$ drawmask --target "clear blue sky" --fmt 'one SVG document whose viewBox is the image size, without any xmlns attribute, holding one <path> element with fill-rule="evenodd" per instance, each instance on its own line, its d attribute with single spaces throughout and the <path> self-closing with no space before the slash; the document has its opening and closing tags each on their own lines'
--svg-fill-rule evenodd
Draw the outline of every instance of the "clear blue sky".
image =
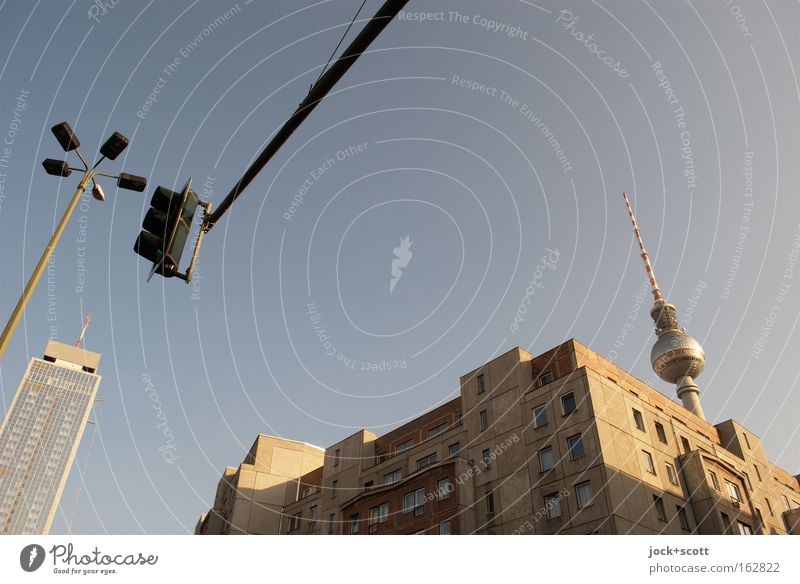
<svg viewBox="0 0 800 584">
<path fill-rule="evenodd" d="M 358 0 L 251 2 L 121 1 L 104 9 L 88 0 L 0 3 L 0 140 L 9 139 L 0 170 L 0 316 L 5 320 L 79 179 L 48 177 L 39 162 L 61 153 L 48 128 L 68 119 L 90 156 L 115 129 L 132 139 L 126 153 L 104 167 L 148 176 L 151 185 L 143 195 L 105 185 L 108 201 L 79 208 L 0 368 L 3 413 L 31 356 L 40 356 L 49 337 L 73 343 L 87 311 L 95 315 L 85 345 L 101 354 L 101 397 L 72 471 L 52 533 L 187 533 L 211 503 L 222 468 L 239 463 L 259 431 L 325 446 L 365 426 L 382 433 L 456 395 L 459 376 L 517 344 L 537 354 L 573 336 L 674 398 L 674 388 L 654 378 L 648 360 L 653 338 L 643 272 L 620 192 L 630 192 L 661 286 L 707 354 L 707 368 L 697 381 L 709 421 L 735 418 L 763 438 L 769 457 L 794 474 L 800 470 L 798 347 L 800 213 L 798 128 L 800 124 L 800 7 L 796 3 L 692 2 L 408 2 L 407 11 L 440 10 L 436 19 L 394 21 L 206 239 L 194 286 L 156 278 L 145 286 L 147 267 L 131 249 L 153 187 L 180 185 L 189 177 L 217 204 L 265 142 L 300 102 L 358 7 Z M 411 257 L 390 294 L 393 251 L 407 235 Z M 533 279 L 530 307 L 512 330 L 515 315 Z M 536 268 L 547 247 L 558 252 L 552 267 Z M 361 17 L 374 14 L 381 2 L 370 0 Z"/>
</svg>

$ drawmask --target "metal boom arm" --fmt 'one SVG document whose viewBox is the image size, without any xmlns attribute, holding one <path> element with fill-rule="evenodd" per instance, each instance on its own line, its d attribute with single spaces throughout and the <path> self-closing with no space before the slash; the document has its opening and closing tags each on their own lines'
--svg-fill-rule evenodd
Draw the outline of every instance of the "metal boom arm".
<svg viewBox="0 0 800 584">
<path fill-rule="evenodd" d="M 406 4 L 409 0 L 387 0 L 383 5 L 336 61 L 312 87 L 306 97 L 269 143 L 245 172 L 216 210 L 208 217 L 203 227 L 206 232 L 210 230 L 281 147 L 360 56 Z"/>
</svg>

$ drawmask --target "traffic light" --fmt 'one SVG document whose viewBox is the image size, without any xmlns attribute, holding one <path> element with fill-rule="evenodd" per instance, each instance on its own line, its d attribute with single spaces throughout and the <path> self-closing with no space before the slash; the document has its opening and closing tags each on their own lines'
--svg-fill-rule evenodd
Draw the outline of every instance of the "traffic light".
<svg viewBox="0 0 800 584">
<path fill-rule="evenodd" d="M 166 277 L 183 276 L 179 271 L 179 263 L 190 232 L 194 215 L 200 201 L 197 196 L 190 188 L 191 178 L 180 193 L 160 186 L 156 189 L 151 200 L 151 207 L 146 214 L 142 224 L 144 231 L 140 232 L 134 246 L 134 252 L 154 263 L 153 272 Z"/>
</svg>

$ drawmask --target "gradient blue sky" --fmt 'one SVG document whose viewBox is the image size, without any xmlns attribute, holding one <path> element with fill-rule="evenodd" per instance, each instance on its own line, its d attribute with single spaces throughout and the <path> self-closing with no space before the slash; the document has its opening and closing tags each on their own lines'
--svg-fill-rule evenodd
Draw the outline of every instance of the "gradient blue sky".
<svg viewBox="0 0 800 584">
<path fill-rule="evenodd" d="M 31 356 L 40 356 L 48 338 L 74 342 L 86 312 L 94 315 L 85 346 L 103 354 L 101 396 L 70 477 L 52 533 L 187 533 L 211 503 L 221 470 L 239 463 L 259 431 L 326 446 L 365 426 L 380 434 L 457 395 L 459 376 L 516 345 L 538 354 L 573 336 L 674 398 L 674 388 L 654 378 L 648 361 L 653 335 L 643 271 L 620 192 L 629 191 L 662 288 L 707 354 L 706 370 L 698 379 L 706 415 L 713 422 L 735 418 L 763 438 L 769 457 L 794 474 L 799 470 L 797 335 L 800 271 L 793 263 L 800 248 L 799 112 L 800 8 L 797 3 L 691 2 L 409 2 L 406 11 L 439 10 L 441 20 L 393 22 L 206 239 L 195 283 L 146 278 L 147 267 L 131 249 L 154 186 L 180 186 L 189 176 L 217 204 L 260 148 L 300 102 L 361 2 L 356 0 L 241 2 L 122 0 L 102 11 L 91 1 L 0 2 L 0 139 L 11 138 L 0 173 L 0 314 L 8 315 L 79 179 L 47 177 L 39 162 L 61 153 L 48 128 L 67 119 L 90 156 L 115 129 L 132 139 L 126 153 L 103 168 L 147 175 L 151 185 L 143 195 L 106 185 L 107 202 L 82 205 L 61 242 L 49 282 L 44 279 L 0 367 L 3 413 Z M 393 249 L 408 235 L 413 255 L 393 291 L 389 290 Z M 155 395 L 174 439 L 170 464 L 158 449 L 166 445 L 151 399 Z M 533 278 L 540 283 L 516 331 L 510 326 Z M 558 262 L 535 272 L 545 249 L 557 250 Z M 294 196 L 307 180 L 301 203 L 287 220 Z M 162 86 L 148 112 L 142 108 L 156 85 Z M 370 0 L 361 17 L 372 15 L 382 3 Z M 313 323 L 324 329 L 331 345 L 324 346 Z M 384 361 L 401 366 L 371 371 Z M 214 30 L 202 31 L 230 10 Z"/>
</svg>

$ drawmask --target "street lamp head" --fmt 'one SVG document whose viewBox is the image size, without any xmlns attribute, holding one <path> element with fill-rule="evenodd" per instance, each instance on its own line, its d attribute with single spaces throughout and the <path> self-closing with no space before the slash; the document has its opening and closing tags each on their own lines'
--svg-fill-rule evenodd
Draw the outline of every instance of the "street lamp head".
<svg viewBox="0 0 800 584">
<path fill-rule="evenodd" d="M 67 122 L 63 122 L 52 127 L 51 130 L 64 151 L 68 152 L 76 149 L 80 146 L 80 142 Z"/>
<path fill-rule="evenodd" d="M 118 180 L 118 187 L 124 189 L 140 192 L 145 190 L 147 183 L 146 178 L 139 176 L 126 173 L 120 173 Z"/>
<path fill-rule="evenodd" d="M 115 132 L 103 145 L 100 149 L 101 154 L 110 160 L 114 160 L 128 145 L 128 139 L 123 135 L 117 132 Z"/>
<path fill-rule="evenodd" d="M 92 190 L 92 194 L 95 199 L 99 201 L 105 201 L 105 195 L 101 185 L 94 181 L 93 189 Z"/>
<path fill-rule="evenodd" d="M 72 172 L 67 163 L 63 161 L 52 159 L 45 159 L 42 164 L 47 173 L 51 175 L 64 177 L 68 177 Z"/>
</svg>

